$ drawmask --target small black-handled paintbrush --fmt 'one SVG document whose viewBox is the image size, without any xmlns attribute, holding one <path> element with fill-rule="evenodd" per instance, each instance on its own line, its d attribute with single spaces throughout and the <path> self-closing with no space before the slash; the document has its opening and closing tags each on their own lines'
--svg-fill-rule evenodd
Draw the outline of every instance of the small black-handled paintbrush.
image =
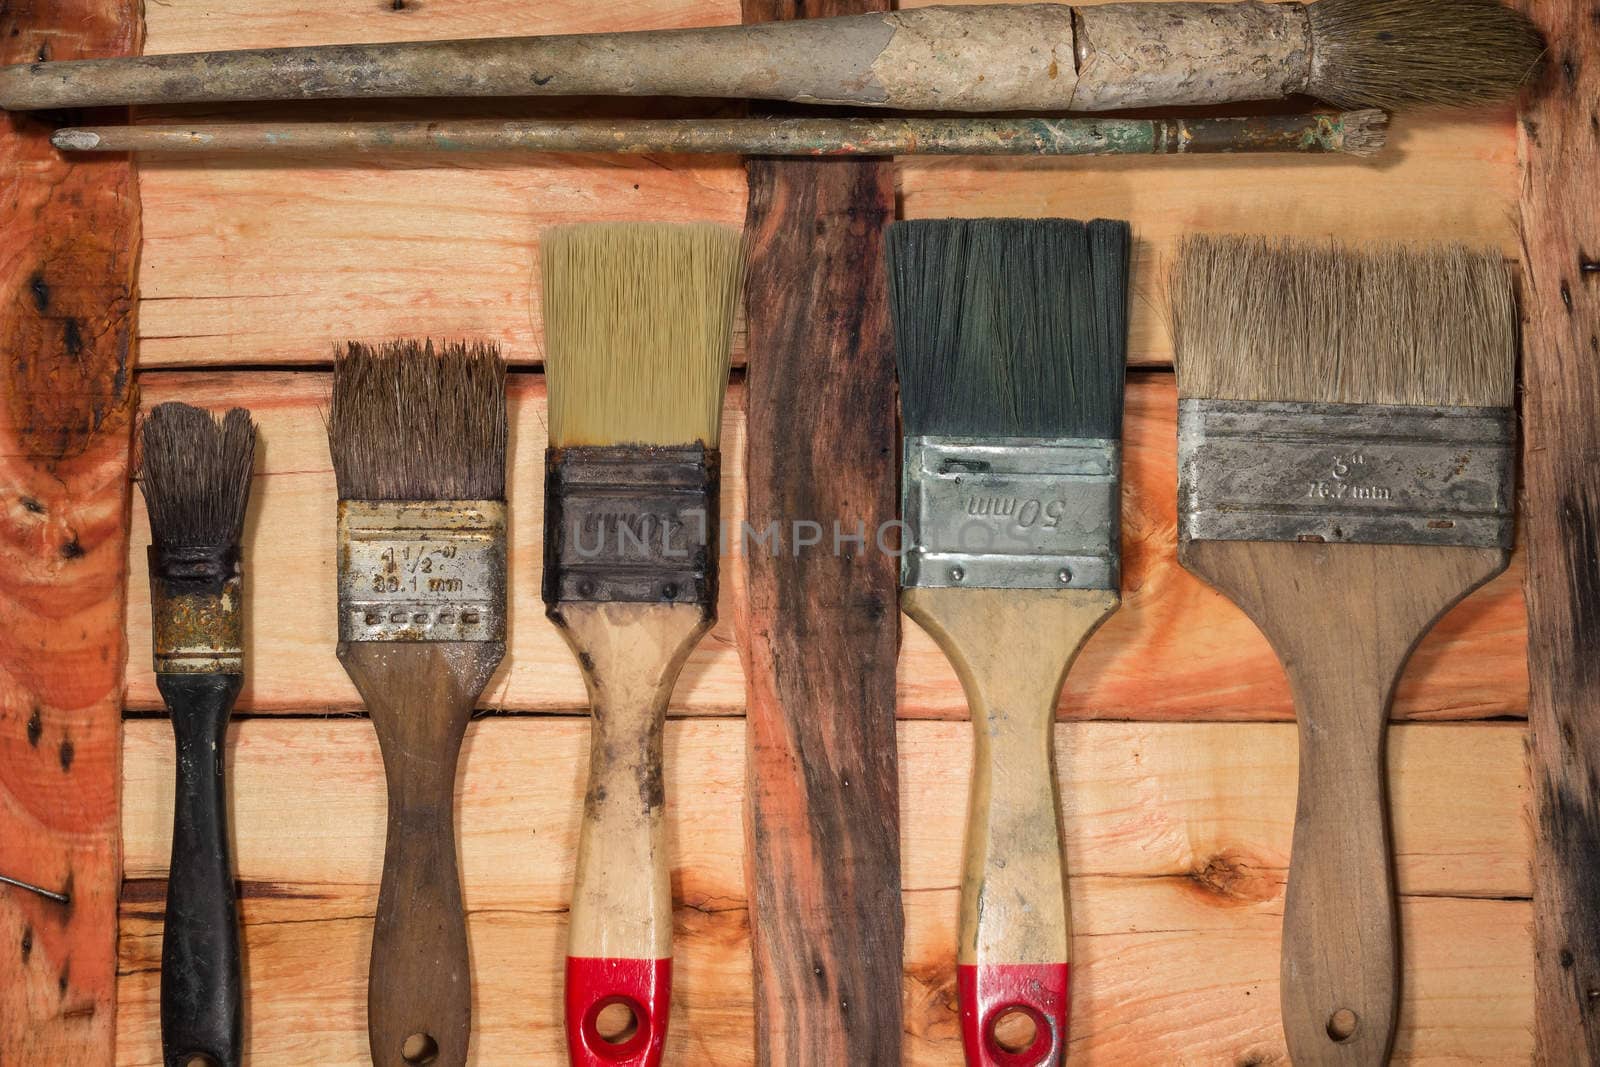
<svg viewBox="0 0 1600 1067">
<path fill-rule="evenodd" d="M 978 219 L 900 222 L 889 230 L 890 300 L 895 329 L 904 423 L 903 510 L 910 537 L 902 560 L 901 607 L 939 643 L 961 680 L 973 719 L 975 746 L 961 892 L 957 958 L 958 996 L 966 1058 L 975 1067 L 1035 1067 L 1059 1063 L 1065 1053 L 1069 1002 L 1069 920 L 1053 754 L 1055 713 L 1065 675 L 1082 644 L 1120 604 L 1120 454 L 1127 324 L 1129 226 L 1120 221 Z M 1007 1048 L 996 1027 L 1016 1013 L 1032 1020 L 1034 1038 L 1022 1051 Z"/>
<path fill-rule="evenodd" d="M 253 465 L 256 430 L 247 411 L 235 407 L 221 419 L 179 402 L 158 405 L 143 421 L 140 479 L 153 537 L 148 553 L 156 682 L 170 713 L 177 749 L 174 823 L 163 938 L 160 1006 L 165 1067 L 186 1067 L 196 1060 L 222 1067 L 238 1067 L 242 1053 L 242 979 L 224 773 L 227 723 L 243 681 L 243 592 L 241 539 Z"/>
<path fill-rule="evenodd" d="M 369 1044 L 375 1067 L 462 1067 L 467 1061 L 471 1019 L 471 974 L 455 841 L 454 792 L 459 752 L 475 703 L 504 655 L 506 628 L 506 533 L 505 468 L 507 425 L 504 364 L 494 346 L 400 342 L 376 348 L 352 343 L 336 360 L 328 431 L 338 491 L 338 657 L 363 698 L 381 746 L 387 782 L 388 820 L 384 865 L 374 928 L 368 990 Z"/>
</svg>

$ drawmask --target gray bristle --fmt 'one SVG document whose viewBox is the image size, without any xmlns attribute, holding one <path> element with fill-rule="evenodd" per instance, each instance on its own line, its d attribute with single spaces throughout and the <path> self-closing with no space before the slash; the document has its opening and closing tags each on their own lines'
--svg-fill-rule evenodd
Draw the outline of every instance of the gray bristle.
<svg viewBox="0 0 1600 1067">
<path fill-rule="evenodd" d="M 154 544 L 164 548 L 199 548 L 236 546 L 240 541 L 249 494 L 255 447 L 255 427 L 247 410 L 235 407 L 219 419 L 206 410 L 170 401 L 156 406 L 142 422 L 139 480 L 146 503 Z"/>
<path fill-rule="evenodd" d="M 1533 77 L 1546 48 L 1538 29 L 1523 15 L 1494 0 L 1319 0 L 1308 5 L 1313 57 L 1307 92 L 1329 103 L 1346 108 L 1469 107 L 1505 101 Z"/>
<path fill-rule="evenodd" d="M 352 343 L 336 357 L 328 431 L 339 498 L 357 500 L 504 500 L 507 429 L 505 365 L 495 344 L 447 342 L 436 350 L 432 342 L 403 341 L 374 346 Z"/>
<path fill-rule="evenodd" d="M 1180 396 L 1187 398 L 1428 406 L 1508 407 L 1514 396 L 1516 317 L 1511 277 L 1497 249 L 1470 249 L 1462 245 L 1342 247 L 1331 242 L 1271 241 L 1263 238 L 1207 235 L 1188 238 L 1180 245 L 1170 284 L 1175 366 Z"/>
<path fill-rule="evenodd" d="M 1127 334 L 1127 297 L 1130 230 L 1126 222 L 1099 219 L 1089 223 L 1063 219 L 951 219 L 894 222 L 887 243 L 891 312 L 895 330 L 905 433 L 912 436 L 1120 437 Z"/>
</svg>

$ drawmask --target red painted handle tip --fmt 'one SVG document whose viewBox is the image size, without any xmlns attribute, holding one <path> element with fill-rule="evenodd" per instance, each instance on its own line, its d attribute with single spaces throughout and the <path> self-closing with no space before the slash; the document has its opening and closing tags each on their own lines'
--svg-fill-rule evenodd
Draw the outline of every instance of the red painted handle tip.
<svg viewBox="0 0 1600 1067">
<path fill-rule="evenodd" d="M 958 965 L 957 972 L 962 1036 L 968 1067 L 1044 1067 L 1062 1062 L 1066 1045 L 1069 1007 L 1069 964 L 1008 964 Z M 1033 1037 L 1026 1041 L 1026 1023 L 1012 1024 L 1007 1017 L 1018 1013 L 1033 1025 Z M 1025 1043 L 1019 1048 L 1011 1037 L 1016 1029 L 1023 1033 Z"/>
<path fill-rule="evenodd" d="M 573 1067 L 657 1067 L 661 1063 L 670 1001 L 671 959 L 568 957 L 566 966 L 565 1015 L 569 1060 Z M 602 1033 L 601 1014 L 614 1005 L 623 1005 L 632 1015 L 632 1023 L 618 1032 Z"/>
</svg>

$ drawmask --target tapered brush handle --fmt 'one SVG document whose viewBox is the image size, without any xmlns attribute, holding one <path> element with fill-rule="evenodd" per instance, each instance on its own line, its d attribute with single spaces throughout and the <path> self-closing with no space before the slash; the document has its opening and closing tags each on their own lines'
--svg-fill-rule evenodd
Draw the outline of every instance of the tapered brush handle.
<svg viewBox="0 0 1600 1067">
<path fill-rule="evenodd" d="M 901 606 L 939 643 L 961 680 L 974 725 L 975 753 L 964 855 L 957 959 L 958 995 L 966 1060 L 975 1067 L 1038 1067 L 1060 1063 L 1066 1049 L 1069 1012 L 1070 924 L 1052 745 L 1056 705 L 1066 673 L 1082 644 L 1120 603 L 1115 591 L 907 588 Z M 1007 1019 L 1019 1015 L 1032 1024 L 1031 1038 L 1014 1047 Z"/>
<path fill-rule="evenodd" d="M 589 693 L 592 712 L 590 762 L 571 903 L 565 995 L 565 1014 L 569 1059 L 577 1067 L 651 1067 L 661 1062 L 670 1006 L 672 903 L 663 816 L 663 731 L 666 706 L 684 662 L 711 622 L 710 612 L 694 604 L 560 604 L 549 612 L 579 659 Z M 633 1017 L 632 1031 L 604 1033 L 599 1025 L 602 1010 L 619 1004 Z"/>
<path fill-rule="evenodd" d="M 1387 806 L 1384 739 L 1395 686 L 1414 647 L 1441 616 L 1473 590 L 1503 570 L 1509 558 L 1504 550 L 1422 546 L 1211 541 L 1185 543 L 1181 562 L 1234 600 L 1265 634 L 1284 666 L 1294 696 L 1300 743 L 1298 798 L 1285 906 L 1281 969 L 1281 1006 L 1290 1055 L 1296 1067 L 1365 1067 L 1387 1061 L 1394 1037 L 1400 990 L 1396 909 Z"/>
<path fill-rule="evenodd" d="M 587 95 L 726 97 L 948 111 L 1091 110 L 1281 98 L 1307 88 L 1312 53 L 1307 16 L 1301 4 L 1235 3 L 1110 4 L 1074 8 L 1064 4 L 1006 4 L 987 7 L 941 7 L 757 25 L 559 36 L 339 45 L 38 63 L 0 69 L 0 106 L 14 110 L 116 105 L 325 98 Z"/>
<path fill-rule="evenodd" d="M 242 987 L 239 938 L 225 786 L 226 730 L 244 676 L 237 674 L 157 674 L 157 685 L 170 711 L 176 743 L 176 791 L 171 856 L 162 947 L 161 1008 L 163 1057 L 166 1067 L 184 1067 L 201 1055 L 219 1067 L 238 1067 L 242 1054 Z"/>
<path fill-rule="evenodd" d="M 374 929 L 368 988 L 369 1043 L 374 1067 L 463 1067 L 467 1063 L 471 1022 L 471 970 L 455 840 L 454 789 L 460 747 L 476 701 L 503 655 L 504 644 L 489 642 L 372 642 L 341 642 L 338 655 L 366 704 L 381 745 L 388 790 L 388 822 L 384 864 Z"/>
</svg>

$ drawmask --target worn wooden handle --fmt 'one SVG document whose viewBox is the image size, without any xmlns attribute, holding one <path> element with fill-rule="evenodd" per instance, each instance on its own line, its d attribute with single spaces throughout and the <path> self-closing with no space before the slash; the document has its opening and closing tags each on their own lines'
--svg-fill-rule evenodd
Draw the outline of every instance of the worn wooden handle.
<svg viewBox="0 0 1600 1067">
<path fill-rule="evenodd" d="M 198 1056 L 216 1067 L 239 1067 L 242 1054 L 242 989 L 239 941 L 225 789 L 225 736 L 231 711 L 244 679 L 239 674 L 158 674 L 157 684 L 170 710 L 176 743 L 176 787 L 172 848 L 162 945 L 161 1010 L 164 1067 L 186 1067 Z"/>
<path fill-rule="evenodd" d="M 578 1067 L 651 1067 L 660 1063 L 668 1021 L 671 973 L 672 901 L 664 832 L 663 731 L 665 712 L 675 682 L 692 649 L 711 624 L 710 611 L 693 604 L 560 603 L 548 612 L 577 656 L 588 688 L 593 718 L 588 779 L 570 911 L 565 1014 L 570 1062 Z M 602 1028 L 601 1013 L 617 1004 L 631 1016 L 631 1027 Z"/>
<path fill-rule="evenodd" d="M 1265 633 L 1284 665 L 1293 690 L 1300 736 L 1299 789 L 1283 931 L 1281 1005 L 1290 1055 L 1297 1067 L 1365 1067 L 1386 1062 L 1393 1042 L 1399 998 L 1396 916 L 1385 787 L 1384 739 L 1394 687 L 1414 647 L 1444 612 L 1507 566 L 1508 553 L 1497 549 L 1382 545 L 1222 542 L 1192 542 L 1180 550 L 1183 563 L 1233 599 Z"/>
<path fill-rule="evenodd" d="M 459 751 L 475 702 L 503 655 L 504 644 L 487 642 L 350 642 L 339 645 L 339 657 L 366 703 L 383 752 L 388 792 L 388 824 L 384 866 L 374 930 L 368 990 L 369 1041 L 374 1067 L 463 1067 L 467 1062 L 471 1020 L 471 973 L 454 833 L 454 788 Z"/>
<path fill-rule="evenodd" d="M 985 1067 L 1031 1067 L 1059 1062 L 1066 1048 L 1069 1001 L 1068 977 L 1070 929 L 1052 744 L 1056 704 L 1069 665 L 1084 642 L 1120 603 L 1117 592 L 1092 590 L 912 589 L 903 591 L 902 606 L 939 643 L 962 681 L 974 724 L 975 753 L 964 858 L 957 964 L 963 1038 L 968 1063 Z M 1031 1039 L 1012 1042 L 1005 1021 L 1019 1014 L 1032 1023 Z"/>
</svg>

